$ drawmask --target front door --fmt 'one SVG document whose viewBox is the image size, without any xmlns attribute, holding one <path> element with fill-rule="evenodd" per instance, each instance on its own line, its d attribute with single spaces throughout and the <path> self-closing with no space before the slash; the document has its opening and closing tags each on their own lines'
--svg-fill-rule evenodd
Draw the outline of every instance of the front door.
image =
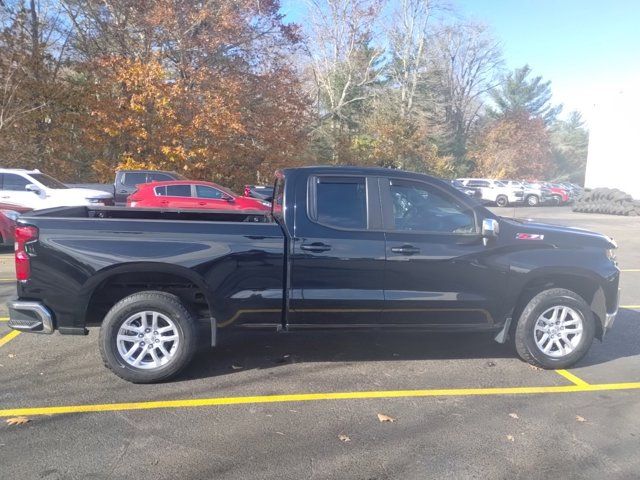
<svg viewBox="0 0 640 480">
<path fill-rule="evenodd" d="M 384 301 L 385 240 L 382 230 L 377 180 L 360 176 L 319 175 L 311 177 L 307 183 L 296 186 L 296 198 L 308 198 L 307 204 L 296 205 L 295 224 L 290 275 L 289 328 L 328 328 L 361 327 L 379 324 Z"/>
<path fill-rule="evenodd" d="M 385 215 L 386 243 L 385 300 L 384 322 L 400 326 L 425 326 L 433 328 L 469 327 L 490 328 L 503 314 L 499 300 L 504 291 L 506 272 L 492 265 L 490 248 L 484 246 L 473 206 L 465 204 L 465 199 L 453 194 L 440 184 L 403 179 L 383 179 L 381 183 L 381 193 Z"/>
</svg>

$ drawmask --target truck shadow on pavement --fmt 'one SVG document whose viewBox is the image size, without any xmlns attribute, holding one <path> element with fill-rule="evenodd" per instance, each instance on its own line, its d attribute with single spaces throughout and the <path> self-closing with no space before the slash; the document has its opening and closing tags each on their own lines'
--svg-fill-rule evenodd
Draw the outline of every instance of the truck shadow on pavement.
<svg viewBox="0 0 640 480">
<path fill-rule="evenodd" d="M 199 352 L 190 367 L 174 381 L 213 377 L 254 369 L 270 369 L 281 365 L 323 362 L 347 362 L 433 360 L 480 360 L 490 366 L 496 359 L 511 359 L 517 362 L 517 356 L 511 343 L 502 345 L 495 342 L 492 335 L 482 334 L 460 334 L 372 331 L 354 331 L 335 332 L 301 332 L 280 334 L 264 332 L 222 332 L 218 348 Z M 613 330 L 608 333 L 604 343 L 595 340 L 590 352 L 577 366 L 587 366 L 603 363 L 623 357 L 640 357 L 640 311 L 622 310 Z"/>
</svg>

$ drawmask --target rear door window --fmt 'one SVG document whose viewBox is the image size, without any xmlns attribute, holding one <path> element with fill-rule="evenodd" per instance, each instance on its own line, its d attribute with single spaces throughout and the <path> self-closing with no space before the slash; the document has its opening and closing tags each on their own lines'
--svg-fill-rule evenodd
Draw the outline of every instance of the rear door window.
<svg viewBox="0 0 640 480">
<path fill-rule="evenodd" d="M 314 220 L 328 226 L 346 229 L 367 229 L 367 205 L 366 182 L 364 177 L 316 177 L 315 182 L 315 210 L 312 214 Z"/>
<path fill-rule="evenodd" d="M 191 197 L 191 185 L 168 185 L 166 188 L 166 195 L 176 197 Z"/>
</svg>

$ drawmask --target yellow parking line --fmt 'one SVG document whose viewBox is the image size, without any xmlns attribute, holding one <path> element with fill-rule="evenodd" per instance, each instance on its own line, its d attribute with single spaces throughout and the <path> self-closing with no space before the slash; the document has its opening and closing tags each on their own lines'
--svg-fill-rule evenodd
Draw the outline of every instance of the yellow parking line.
<svg viewBox="0 0 640 480">
<path fill-rule="evenodd" d="M 623 305 L 619 307 L 621 308 L 628 309 L 640 309 L 640 305 Z"/>
<path fill-rule="evenodd" d="M 0 322 L 8 322 L 9 318 L 10 317 L 0 317 Z"/>
<path fill-rule="evenodd" d="M 4 346 L 5 345 L 20 334 L 20 333 L 21 332 L 14 330 L 12 331 L 1 338 L 0 339 L 0 347 Z"/>
<path fill-rule="evenodd" d="M 640 272 L 640 269 L 621 269 L 621 272 Z"/>
<path fill-rule="evenodd" d="M 581 386 L 588 386 L 589 384 L 575 375 L 566 370 L 560 369 L 561 370 L 556 370 L 556 374 L 557 373 L 576 385 Z"/>
<path fill-rule="evenodd" d="M 314 393 L 210 398 L 121 403 L 72 405 L 61 406 L 0 409 L 0 417 L 50 415 L 61 414 L 163 409 L 174 408 L 185 408 L 250 404 L 282 403 L 330 400 L 381 399 L 419 397 L 475 396 L 571 393 L 628 390 L 640 390 L 640 382 L 631 383 L 554 386 L 451 389 L 403 390 L 379 391 L 347 392 Z"/>
<path fill-rule="evenodd" d="M 14 282 L 17 280 L 14 278 L 0 278 L 0 282 Z"/>
</svg>

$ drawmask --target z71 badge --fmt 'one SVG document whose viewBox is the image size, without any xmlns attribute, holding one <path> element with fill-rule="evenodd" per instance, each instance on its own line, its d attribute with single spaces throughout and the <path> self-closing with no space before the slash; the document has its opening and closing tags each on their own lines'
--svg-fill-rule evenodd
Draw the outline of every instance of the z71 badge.
<svg viewBox="0 0 640 480">
<path fill-rule="evenodd" d="M 543 240 L 545 235 L 541 234 L 519 233 L 518 233 L 516 235 L 516 239 L 519 240 Z"/>
</svg>

